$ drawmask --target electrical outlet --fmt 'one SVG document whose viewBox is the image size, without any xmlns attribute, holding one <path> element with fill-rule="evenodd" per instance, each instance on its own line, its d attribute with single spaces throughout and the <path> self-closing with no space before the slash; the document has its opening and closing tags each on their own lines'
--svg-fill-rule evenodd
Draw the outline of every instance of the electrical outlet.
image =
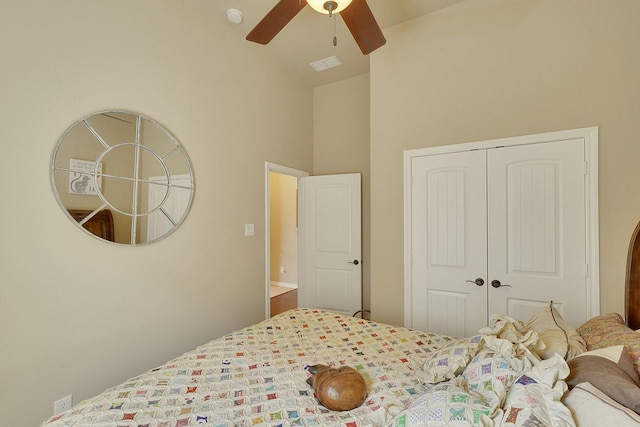
<svg viewBox="0 0 640 427">
<path fill-rule="evenodd" d="M 54 415 L 60 414 L 61 413 L 67 410 L 71 409 L 71 408 L 73 404 L 73 399 L 72 395 L 69 395 L 65 397 L 58 400 L 54 402 Z"/>
</svg>

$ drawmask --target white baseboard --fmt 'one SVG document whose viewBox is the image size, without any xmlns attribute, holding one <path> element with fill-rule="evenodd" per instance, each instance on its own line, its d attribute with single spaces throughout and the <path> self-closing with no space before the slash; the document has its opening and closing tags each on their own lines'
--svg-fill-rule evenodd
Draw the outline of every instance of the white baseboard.
<svg viewBox="0 0 640 427">
<path fill-rule="evenodd" d="M 295 289 L 299 288 L 298 287 L 298 285 L 296 284 L 284 282 L 270 281 L 270 284 L 273 285 L 290 288 Z"/>
</svg>

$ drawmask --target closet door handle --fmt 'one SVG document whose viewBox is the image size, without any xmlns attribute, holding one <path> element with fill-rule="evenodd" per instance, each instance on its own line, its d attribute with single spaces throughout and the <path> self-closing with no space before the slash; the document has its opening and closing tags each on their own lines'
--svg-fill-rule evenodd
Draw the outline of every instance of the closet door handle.
<svg viewBox="0 0 640 427">
<path fill-rule="evenodd" d="M 506 287 L 512 287 L 511 285 L 505 284 L 500 284 L 502 283 L 498 280 L 494 280 L 491 282 L 491 286 L 495 288 Z"/>
<path fill-rule="evenodd" d="M 348 263 L 355 264 L 353 265 L 358 265 L 359 263 L 359 262 L 356 258 L 356 260 L 346 262 Z"/>
<path fill-rule="evenodd" d="M 483 286 L 484 284 L 484 280 L 481 278 L 477 278 L 474 280 L 466 280 L 466 282 L 473 283 L 477 285 L 478 286 Z"/>
</svg>

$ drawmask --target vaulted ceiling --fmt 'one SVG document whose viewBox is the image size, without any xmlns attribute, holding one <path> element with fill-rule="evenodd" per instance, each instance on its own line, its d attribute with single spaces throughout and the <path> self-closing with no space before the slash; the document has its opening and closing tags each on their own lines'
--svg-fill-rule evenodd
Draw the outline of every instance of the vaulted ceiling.
<svg viewBox="0 0 640 427">
<path fill-rule="evenodd" d="M 311 86 L 318 86 L 368 72 L 369 68 L 369 57 L 362 54 L 339 15 L 335 20 L 319 13 L 307 6 L 287 24 L 279 34 L 267 45 L 255 45 L 260 48 L 280 59 L 292 73 Z M 452 5 L 465 0 L 366 0 L 384 34 L 384 29 Z M 239 37 L 244 38 L 263 17 L 271 10 L 278 0 L 212 0 L 217 15 L 211 18 L 223 25 L 233 26 Z M 337 56 L 343 65 L 320 72 L 315 71 L 309 64 L 332 56 Z M 227 10 L 232 8 L 242 11 L 243 21 L 239 24 L 233 24 L 227 20 Z M 338 45 L 333 47 L 334 26 Z M 385 49 L 386 45 L 379 49 Z"/>
</svg>

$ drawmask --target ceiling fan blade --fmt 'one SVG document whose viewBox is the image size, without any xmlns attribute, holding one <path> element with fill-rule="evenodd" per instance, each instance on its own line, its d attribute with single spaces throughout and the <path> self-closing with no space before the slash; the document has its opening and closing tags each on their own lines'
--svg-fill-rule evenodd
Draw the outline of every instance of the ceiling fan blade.
<svg viewBox="0 0 640 427">
<path fill-rule="evenodd" d="M 368 54 L 385 44 L 386 40 L 369 7 L 365 0 L 353 0 L 351 4 L 340 13 L 344 21 L 364 55 Z"/>
<path fill-rule="evenodd" d="M 268 44 L 295 16 L 307 4 L 306 0 L 280 0 L 256 26 L 246 37 L 246 40 L 262 44 Z"/>
</svg>

